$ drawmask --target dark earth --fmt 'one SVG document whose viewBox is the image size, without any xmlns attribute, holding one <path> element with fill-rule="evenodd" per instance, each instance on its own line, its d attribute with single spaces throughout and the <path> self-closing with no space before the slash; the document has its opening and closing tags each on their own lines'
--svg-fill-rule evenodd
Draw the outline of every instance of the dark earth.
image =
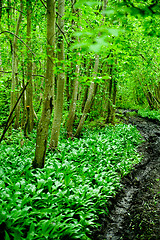
<svg viewBox="0 0 160 240">
<path fill-rule="evenodd" d="M 109 207 L 110 211 L 110 214 L 107 218 L 103 216 L 101 218 L 101 227 L 93 233 L 92 238 L 94 240 L 141 240 L 160 240 L 160 122 L 157 121 L 139 117 L 129 117 L 128 122 L 136 126 L 145 141 L 141 145 L 138 149 L 139 153 L 143 155 L 143 160 L 133 168 L 132 172 L 122 179 L 122 188 L 117 194 L 116 198 L 112 199 Z"/>
</svg>

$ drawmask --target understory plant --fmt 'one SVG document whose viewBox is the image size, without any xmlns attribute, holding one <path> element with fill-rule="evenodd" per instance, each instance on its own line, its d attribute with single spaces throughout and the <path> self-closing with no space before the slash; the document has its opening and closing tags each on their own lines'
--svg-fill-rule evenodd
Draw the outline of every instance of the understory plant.
<svg viewBox="0 0 160 240">
<path fill-rule="evenodd" d="M 150 119 L 156 119 L 160 121 L 160 110 L 147 110 L 149 109 L 142 110 L 142 109 L 138 111 L 138 115 L 142 117 L 148 117 Z"/>
<path fill-rule="evenodd" d="M 34 156 L 35 138 L 35 134 L 31 135 L 29 139 L 25 140 L 22 145 L 21 135 L 15 132 L 15 136 L 10 141 L 4 140 L 0 146 L 1 155 L 0 156 L 0 221 L 0 239 L 29 240 L 42 240 L 46 239 L 65 240 L 79 239 L 80 240 L 87 240 L 91 239 L 91 231 L 99 226 L 99 216 L 102 214 L 108 215 L 108 210 L 107 205 L 109 199 L 115 195 L 117 190 L 120 186 L 120 181 L 121 177 L 128 173 L 134 165 L 140 161 L 140 157 L 136 150 L 137 145 L 141 142 L 141 137 L 134 126 L 121 124 L 114 126 L 108 126 L 102 129 L 90 130 L 85 130 L 81 138 L 72 140 L 60 139 L 59 149 L 55 152 L 47 152 L 47 160 L 44 169 L 31 169 L 32 160 Z"/>
</svg>

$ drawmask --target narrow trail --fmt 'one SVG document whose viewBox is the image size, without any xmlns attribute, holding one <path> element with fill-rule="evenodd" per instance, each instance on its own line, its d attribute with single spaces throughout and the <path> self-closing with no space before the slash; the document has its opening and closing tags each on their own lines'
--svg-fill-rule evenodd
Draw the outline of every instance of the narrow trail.
<svg viewBox="0 0 160 240">
<path fill-rule="evenodd" d="M 131 173 L 126 176 L 122 181 L 123 188 L 118 193 L 116 198 L 112 202 L 110 208 L 110 215 L 106 218 L 102 219 L 102 227 L 92 235 L 94 240 L 159 240 L 160 238 L 160 123 L 151 121 L 151 120 L 138 117 L 130 117 L 129 122 L 137 127 L 145 141 L 139 148 L 139 152 L 144 156 L 143 161 L 135 166 Z"/>
</svg>

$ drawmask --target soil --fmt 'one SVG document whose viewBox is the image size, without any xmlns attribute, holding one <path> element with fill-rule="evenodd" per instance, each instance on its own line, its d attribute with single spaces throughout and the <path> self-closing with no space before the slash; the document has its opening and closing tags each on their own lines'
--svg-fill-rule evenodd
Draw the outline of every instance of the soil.
<svg viewBox="0 0 160 240">
<path fill-rule="evenodd" d="M 107 218 L 103 216 L 101 218 L 101 226 L 97 231 L 93 232 L 92 240 L 97 240 L 156 240 L 160 240 L 160 123 L 156 121 L 142 118 L 138 117 L 129 117 L 128 122 L 135 125 L 140 132 L 145 141 L 139 148 L 139 152 L 144 156 L 142 162 L 135 166 L 131 173 L 122 179 L 122 189 L 118 192 L 117 197 L 111 200 L 110 207 L 110 214 Z"/>
</svg>

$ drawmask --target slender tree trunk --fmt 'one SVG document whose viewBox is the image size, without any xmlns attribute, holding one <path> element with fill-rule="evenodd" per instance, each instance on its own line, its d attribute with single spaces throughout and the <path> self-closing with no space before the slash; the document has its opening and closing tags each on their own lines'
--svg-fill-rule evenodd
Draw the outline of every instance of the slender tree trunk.
<svg viewBox="0 0 160 240">
<path fill-rule="evenodd" d="M 157 89 L 157 97 L 160 102 L 160 81 L 159 81 Z"/>
<path fill-rule="evenodd" d="M 92 103 L 93 95 L 94 97 L 95 87 L 94 78 L 96 77 L 98 70 L 99 61 L 99 57 L 97 54 L 95 57 L 95 63 L 94 67 L 93 80 L 90 85 L 88 92 L 88 94 L 87 101 L 86 101 L 82 116 L 81 117 L 77 130 L 75 134 L 75 137 L 78 137 L 79 136 L 82 129 L 88 113 Z"/>
<path fill-rule="evenodd" d="M 113 84 L 113 95 L 112 102 L 113 106 L 112 107 L 111 122 L 113 124 L 115 124 L 115 112 L 116 108 L 115 104 L 116 106 L 116 101 L 117 87 L 117 82 L 115 78 L 114 77 Z"/>
<path fill-rule="evenodd" d="M 10 112 L 11 112 L 16 102 L 17 97 L 18 93 L 17 89 L 15 88 L 18 88 L 18 70 L 17 51 L 17 38 L 14 36 L 12 47 L 12 74 L 11 91 L 11 103 Z M 14 127 L 17 128 L 18 128 L 19 124 L 19 114 L 20 106 L 19 103 L 15 110 L 15 122 Z M 22 14 L 20 11 L 19 16 L 17 22 L 16 28 L 15 35 L 18 35 L 21 21 L 22 19 Z M 21 0 L 21 8 L 20 6 L 21 12 L 23 9 L 23 1 Z M 11 120 L 12 122 L 12 119 Z"/>
<path fill-rule="evenodd" d="M 90 108 L 88 113 L 90 113 L 93 106 L 94 106 L 95 98 L 98 88 L 98 83 L 96 83 L 94 89 L 94 91 L 91 104 Z"/>
<path fill-rule="evenodd" d="M 89 88 L 90 87 L 86 86 L 84 93 L 82 104 L 82 113 L 84 110 L 85 104 L 87 100 L 88 92 Z"/>
<path fill-rule="evenodd" d="M 104 5 L 103 6 L 103 11 L 106 11 L 107 3 L 108 5 L 108 0 L 103 0 Z M 107 13 L 103 12 L 103 16 L 107 15 L 105 14 Z"/>
<path fill-rule="evenodd" d="M 11 7 L 11 0 L 7 0 L 7 4 L 8 8 L 7 10 L 8 18 L 8 30 L 10 31 L 11 26 L 10 25 L 10 21 L 12 18 L 12 11 L 10 7 Z M 12 54 L 12 42 L 11 38 L 8 38 L 10 43 L 11 52 Z"/>
<path fill-rule="evenodd" d="M 140 85 L 145 96 L 148 103 L 150 109 L 153 109 L 153 106 L 151 100 L 150 102 L 150 98 L 147 91 L 141 82 L 138 76 L 138 80 L 140 84 Z"/>
<path fill-rule="evenodd" d="M 70 79 L 69 72 L 68 70 L 66 77 L 66 94 L 67 98 L 68 108 L 69 109 L 70 95 L 70 81 L 69 77 Z M 69 57 L 67 54 L 67 59 L 68 61 Z M 69 64 L 68 67 L 69 69 Z"/>
<path fill-rule="evenodd" d="M 26 124 L 26 128 L 29 134 L 33 129 L 34 121 L 33 100 L 33 92 L 32 75 L 32 55 L 31 51 L 28 50 L 28 47 L 27 49 L 27 81 L 30 80 L 30 82 L 27 88 L 26 95 L 26 105 L 27 109 L 26 114 L 27 114 L 26 119 L 27 119 Z M 30 49 L 31 47 L 31 25 L 32 7 L 32 0 L 26 0 L 27 14 L 27 44 Z"/>
<path fill-rule="evenodd" d="M 40 167 L 40 168 L 44 167 L 46 153 L 48 134 L 49 125 L 53 106 L 53 91 L 54 85 L 53 87 L 54 77 L 54 61 L 55 53 L 54 55 L 55 49 L 55 18 L 55 0 L 47 0 L 47 62 L 46 71 L 45 88 L 44 93 L 43 106 L 41 118 L 38 125 L 37 134 L 36 144 L 35 157 L 33 161 L 33 167 Z"/>
<path fill-rule="evenodd" d="M 1 23 L 2 14 L 2 10 L 3 0 L 0 0 L 0 21 Z"/>
<path fill-rule="evenodd" d="M 22 104 L 22 108 L 23 110 L 21 120 L 21 128 L 24 129 L 25 122 L 26 110 L 26 91 L 25 91 L 22 97 L 22 102 L 21 100 Z M 25 84 L 25 79 L 24 68 L 24 64 L 22 64 L 22 73 L 23 77 L 22 82 L 22 90 L 24 88 Z M 25 133 L 24 134 L 25 136 Z"/>
<path fill-rule="evenodd" d="M 159 81 L 158 86 L 154 87 L 156 88 L 155 93 L 155 97 L 158 103 L 158 105 L 157 103 L 159 109 L 160 104 L 159 106 L 160 102 L 160 83 Z"/>
<path fill-rule="evenodd" d="M 15 81 L 16 87 L 15 91 L 16 99 L 16 101 L 19 95 L 19 87 L 18 72 L 18 60 L 16 55 L 15 63 L 16 61 L 15 68 Z M 20 100 L 15 110 L 15 120 L 14 127 L 16 130 L 19 126 L 20 109 Z"/>
<path fill-rule="evenodd" d="M 109 90 L 108 97 L 107 110 L 107 114 L 106 123 L 110 123 L 111 122 L 112 108 L 112 103 L 110 102 L 112 102 L 111 98 L 112 94 L 112 88 L 113 82 L 112 73 L 113 67 L 111 64 L 110 71 L 110 76 L 111 78 L 109 80 Z"/>
<path fill-rule="evenodd" d="M 58 0 L 58 23 L 60 30 L 59 28 L 58 37 L 58 42 L 57 46 L 58 50 L 58 66 L 59 70 L 57 82 L 57 92 L 55 109 L 51 135 L 50 146 L 51 149 L 55 149 L 58 145 L 58 141 L 59 137 L 61 122 L 62 118 L 64 93 L 65 75 L 64 70 L 64 58 L 65 60 L 64 51 L 64 43 L 63 36 L 62 32 L 64 31 L 64 19 L 63 21 L 64 9 L 65 4 L 64 0 Z"/>
<path fill-rule="evenodd" d="M 78 77 L 80 69 L 79 65 L 76 65 L 76 76 L 73 83 L 73 87 L 72 100 L 70 105 L 68 118 L 66 126 L 67 128 L 67 135 L 68 137 L 72 137 L 73 125 L 75 117 L 76 107 L 77 98 L 78 94 L 78 84 L 79 86 Z M 78 53 L 78 56 L 80 56 L 80 53 Z"/>
</svg>

